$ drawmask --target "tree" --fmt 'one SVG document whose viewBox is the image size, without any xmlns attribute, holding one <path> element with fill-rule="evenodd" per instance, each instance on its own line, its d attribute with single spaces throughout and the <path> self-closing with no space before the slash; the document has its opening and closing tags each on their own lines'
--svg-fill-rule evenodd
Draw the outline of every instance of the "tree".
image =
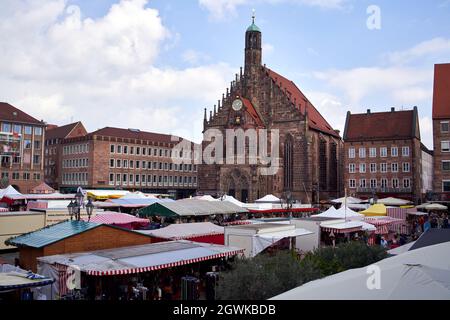
<svg viewBox="0 0 450 320">
<path fill-rule="evenodd" d="M 387 257 L 385 249 L 379 246 L 368 246 L 363 242 L 352 242 L 339 245 L 335 248 L 329 247 L 320 248 L 308 254 L 300 261 L 296 255 L 288 251 L 280 251 L 273 255 L 263 254 L 247 259 L 238 259 L 231 264 L 231 269 L 220 276 L 217 292 L 218 298 L 224 300 L 261 300 L 270 298 L 290 290 L 308 282 L 353 268 L 365 267 Z"/>
</svg>

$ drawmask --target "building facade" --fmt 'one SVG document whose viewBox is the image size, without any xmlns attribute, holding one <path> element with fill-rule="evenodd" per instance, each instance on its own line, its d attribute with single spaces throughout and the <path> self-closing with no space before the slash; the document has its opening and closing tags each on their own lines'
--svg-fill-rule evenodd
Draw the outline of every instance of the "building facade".
<svg viewBox="0 0 450 320">
<path fill-rule="evenodd" d="M 145 132 L 135 129 L 124 129 L 107 127 L 83 136 L 64 139 L 62 142 L 61 171 L 59 178 L 59 183 L 63 191 L 74 191 L 79 186 L 89 189 L 120 189 L 150 193 L 159 193 L 170 194 L 178 198 L 187 197 L 195 193 L 197 188 L 197 164 L 178 164 L 172 160 L 172 150 L 178 142 L 170 135 Z"/>
<path fill-rule="evenodd" d="M 434 153 L 428 149 L 425 145 L 421 144 L 422 151 L 422 155 L 421 159 L 422 163 L 422 199 L 430 200 L 431 196 L 432 198 L 434 179 Z"/>
<path fill-rule="evenodd" d="M 19 192 L 26 193 L 30 192 L 32 188 L 40 184 L 44 181 L 44 150 L 45 132 L 46 124 L 42 121 L 38 120 L 7 103 L 0 103 L 0 121 L 1 125 L 0 140 L 1 182 L 3 189 L 9 185 L 13 185 Z"/>
<path fill-rule="evenodd" d="M 344 161 L 345 171 L 344 175 L 345 185 L 349 195 L 361 198 L 370 198 L 375 196 L 379 198 L 394 197 L 419 202 L 422 197 L 422 149 L 421 145 L 418 113 L 417 106 L 413 110 L 405 111 L 396 111 L 393 107 L 390 112 L 372 113 L 370 109 L 364 114 L 352 114 L 348 111 L 344 135 Z"/>
<path fill-rule="evenodd" d="M 440 64 L 435 66 L 434 92 L 433 99 L 433 129 L 434 151 L 434 192 L 437 194 L 437 200 L 450 201 L 450 64 Z"/>
<path fill-rule="evenodd" d="M 215 195 L 227 193 L 242 201 L 253 201 L 267 194 L 273 194 L 279 197 L 291 197 L 306 203 L 316 203 L 321 199 L 337 198 L 342 192 L 342 141 L 338 131 L 334 130 L 296 85 L 290 80 L 262 65 L 262 33 L 254 22 L 247 30 L 245 36 L 245 66 L 236 77 L 208 116 L 205 108 L 204 127 L 204 134 L 211 132 L 220 133 L 223 138 L 224 150 L 223 155 L 224 161 L 217 161 L 212 164 L 203 163 L 199 169 L 199 193 Z M 260 152 L 262 140 L 258 134 L 256 141 L 248 137 L 252 131 L 260 133 L 267 129 L 267 156 L 273 158 L 272 164 L 280 168 L 275 172 L 267 173 L 267 163 L 250 161 L 250 152 L 257 145 Z M 245 161 L 239 163 L 236 156 L 239 148 L 246 151 L 242 156 Z M 208 150 L 210 143 L 207 138 L 202 144 L 203 155 Z M 278 133 L 279 145 L 275 150 L 275 141 L 272 135 Z M 233 132 L 234 135 L 227 136 L 227 132 Z M 248 136 L 242 139 L 242 132 Z"/>
<path fill-rule="evenodd" d="M 62 141 L 65 139 L 84 136 L 88 133 L 81 122 L 74 123 L 59 127 L 57 126 L 49 126 L 46 131 L 45 148 L 45 159 L 44 163 L 45 181 L 48 185 L 56 190 L 59 190 L 59 177 L 62 172 L 60 167 L 61 163 L 62 149 Z"/>
</svg>

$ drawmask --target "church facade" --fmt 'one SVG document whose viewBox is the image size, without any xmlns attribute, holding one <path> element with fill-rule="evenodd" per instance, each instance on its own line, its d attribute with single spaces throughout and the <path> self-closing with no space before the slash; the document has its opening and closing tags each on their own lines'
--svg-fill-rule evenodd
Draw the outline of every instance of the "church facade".
<svg viewBox="0 0 450 320">
<path fill-rule="evenodd" d="M 199 166 L 199 194 L 221 195 L 227 194 L 245 202 L 251 202 L 268 194 L 272 194 L 285 199 L 289 198 L 307 203 L 317 203 L 322 200 L 338 197 L 342 194 L 343 187 L 342 174 L 342 157 L 343 143 L 338 131 L 334 130 L 294 83 L 281 75 L 262 65 L 262 33 L 253 21 L 245 35 L 245 66 L 236 77 L 208 116 L 205 108 L 204 133 L 212 130 L 223 133 L 223 144 L 235 146 L 235 155 L 238 144 L 237 137 L 232 137 L 233 141 L 227 141 L 227 131 L 234 130 L 261 132 L 266 130 L 269 142 L 267 149 L 271 153 L 272 133 L 278 133 L 277 158 L 279 168 L 272 174 L 265 173 L 260 169 L 267 168 L 267 164 L 252 163 L 249 158 L 250 151 L 255 145 L 260 146 L 249 138 L 244 140 L 245 156 L 245 163 L 238 164 L 225 161 L 212 164 L 203 164 Z M 211 144 L 208 138 L 202 144 L 203 152 Z M 225 146 L 224 158 L 230 158 L 228 151 Z"/>
</svg>

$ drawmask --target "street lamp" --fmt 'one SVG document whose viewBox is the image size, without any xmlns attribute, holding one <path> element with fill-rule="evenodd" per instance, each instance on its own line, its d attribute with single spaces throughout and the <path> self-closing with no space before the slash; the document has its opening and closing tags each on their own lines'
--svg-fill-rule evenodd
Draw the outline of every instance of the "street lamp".
<svg viewBox="0 0 450 320">
<path fill-rule="evenodd" d="M 68 211 L 71 219 L 72 221 L 74 216 L 77 221 L 81 221 L 81 210 L 84 206 L 84 195 L 81 187 L 79 187 L 75 196 L 75 202 L 73 199 L 71 202 L 68 206 Z M 92 202 L 91 201 L 90 212 L 92 215 L 93 206 Z M 90 215 L 88 212 L 89 218 L 90 220 Z"/>
<path fill-rule="evenodd" d="M 87 204 L 86 205 L 86 210 L 88 217 L 88 221 L 90 221 L 91 216 L 93 212 L 94 206 L 94 204 L 93 204 L 91 199 L 89 199 Z"/>
</svg>

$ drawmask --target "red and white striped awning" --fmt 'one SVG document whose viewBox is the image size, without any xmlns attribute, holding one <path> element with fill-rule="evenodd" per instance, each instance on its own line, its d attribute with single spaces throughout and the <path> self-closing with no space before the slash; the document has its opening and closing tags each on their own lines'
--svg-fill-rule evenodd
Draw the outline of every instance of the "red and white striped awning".
<svg viewBox="0 0 450 320">
<path fill-rule="evenodd" d="M 330 227 L 321 227 L 322 231 L 331 233 L 332 232 L 336 234 L 336 233 L 340 234 L 344 234 L 349 233 L 361 231 L 363 229 L 360 227 L 349 228 L 343 229 L 338 229 Z"/>
<path fill-rule="evenodd" d="M 230 252 L 217 254 L 209 256 L 192 259 L 186 260 L 182 260 L 167 264 L 138 268 L 122 269 L 102 271 L 94 270 L 85 270 L 88 275 L 97 276 L 104 276 L 123 275 L 141 273 L 171 268 L 200 262 L 210 260 L 217 259 L 225 257 L 237 255 L 244 252 L 244 248 L 239 250 L 232 251 Z"/>
<path fill-rule="evenodd" d="M 365 221 L 378 227 L 379 226 L 395 224 L 399 223 L 403 223 L 403 220 L 387 216 L 383 217 L 379 217 L 381 218 L 373 217 L 367 217 L 366 216 Z"/>
<path fill-rule="evenodd" d="M 0 208 L 0 212 L 9 212 L 9 209 L 7 208 Z"/>
</svg>

